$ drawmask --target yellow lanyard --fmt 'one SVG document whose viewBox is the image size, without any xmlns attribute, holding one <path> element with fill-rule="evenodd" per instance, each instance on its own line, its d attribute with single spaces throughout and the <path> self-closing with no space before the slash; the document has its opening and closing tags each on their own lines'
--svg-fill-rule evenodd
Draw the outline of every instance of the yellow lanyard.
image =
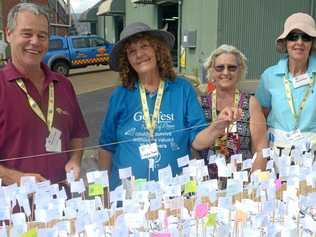
<svg viewBox="0 0 316 237">
<path fill-rule="evenodd" d="M 150 119 L 149 111 L 147 101 L 145 89 L 140 81 L 139 85 L 141 101 L 145 124 L 150 134 L 151 138 L 155 137 L 154 136 L 154 133 L 156 126 L 160 110 L 161 103 L 163 95 L 164 89 L 164 81 L 161 81 L 159 85 L 159 86 L 155 103 L 154 111 L 152 117 L 152 119 Z"/>
<path fill-rule="evenodd" d="M 53 82 L 50 82 L 49 85 L 49 96 L 48 101 L 47 120 L 45 117 L 42 111 L 39 106 L 36 102 L 30 95 L 28 92 L 24 83 L 21 79 L 18 79 L 16 82 L 19 87 L 23 90 L 27 97 L 28 101 L 29 104 L 34 113 L 47 125 L 49 131 L 51 131 L 53 121 L 54 113 L 54 86 Z"/>
<path fill-rule="evenodd" d="M 212 121 L 215 121 L 217 118 L 217 113 L 216 109 L 217 105 L 216 107 L 217 102 L 216 93 L 216 88 L 212 93 Z M 234 102 L 233 107 L 238 107 L 238 104 L 240 100 L 240 91 L 237 89 L 235 89 L 234 98 Z"/>
<path fill-rule="evenodd" d="M 216 112 L 217 103 L 216 88 L 212 93 L 212 106 L 211 110 L 212 114 L 212 121 L 215 121 L 217 118 L 217 110 Z M 219 147 L 221 150 L 227 150 L 226 146 L 227 140 L 227 134 L 219 138 L 217 138 L 215 142 L 215 147 Z M 240 100 L 240 92 L 236 87 L 234 95 L 234 102 L 233 106 L 237 108 Z M 231 124 L 228 130 L 230 131 L 232 126 Z M 228 154 L 227 152 L 226 156 Z M 225 151 L 221 151 L 223 152 Z"/>
<path fill-rule="evenodd" d="M 289 106 L 295 121 L 295 126 L 297 129 L 299 119 L 306 102 L 314 86 L 315 82 L 315 75 L 313 75 L 313 79 L 311 83 L 310 82 L 308 88 L 305 89 L 305 92 L 302 100 L 299 106 L 298 112 L 297 113 L 295 109 L 294 102 L 292 92 L 290 86 L 288 78 L 288 74 L 283 77 L 284 82 L 285 92 L 285 94 L 287 98 L 288 104 Z"/>
</svg>

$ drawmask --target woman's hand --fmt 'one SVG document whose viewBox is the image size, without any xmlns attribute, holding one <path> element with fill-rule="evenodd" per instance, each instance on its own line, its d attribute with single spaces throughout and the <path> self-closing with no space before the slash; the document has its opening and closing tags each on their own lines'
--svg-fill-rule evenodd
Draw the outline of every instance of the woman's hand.
<svg viewBox="0 0 316 237">
<path fill-rule="evenodd" d="M 235 108 L 225 107 L 220 113 L 216 121 L 212 122 L 209 126 L 198 133 L 192 144 L 192 147 L 197 150 L 200 150 L 205 149 L 211 146 L 217 138 L 225 134 L 226 133 L 226 129 L 228 128 L 230 124 L 240 119 L 241 115 L 241 109 Z"/>
<path fill-rule="evenodd" d="M 240 108 L 230 107 L 225 107 L 220 113 L 218 116 L 217 120 L 224 120 L 230 122 L 234 122 L 241 118 L 241 116 L 242 110 Z"/>
<path fill-rule="evenodd" d="M 235 122 L 241 118 L 242 109 L 231 107 L 225 107 L 220 113 L 218 116 L 217 120 L 213 122 L 211 126 L 215 129 L 218 135 L 221 136 L 225 134 L 231 123 Z"/>
</svg>

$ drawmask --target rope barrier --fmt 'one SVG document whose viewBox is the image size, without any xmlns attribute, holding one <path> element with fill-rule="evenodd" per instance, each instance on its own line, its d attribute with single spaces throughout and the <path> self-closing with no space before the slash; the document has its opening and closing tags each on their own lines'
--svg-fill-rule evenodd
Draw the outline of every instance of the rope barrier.
<svg viewBox="0 0 316 237">
<path fill-rule="evenodd" d="M 134 138 L 132 139 L 120 141 L 104 144 L 89 146 L 77 149 L 71 149 L 59 152 L 51 153 L 45 153 L 34 155 L 15 157 L 14 157 L 3 159 L 2 160 L 0 156 L 0 165 L 1 163 L 1 162 L 10 161 L 21 160 L 25 159 L 38 158 L 45 157 L 58 154 L 70 153 L 71 152 L 89 150 L 94 150 L 99 148 L 108 146 L 115 145 L 132 142 L 137 142 L 138 138 Z M 212 123 L 207 123 L 203 124 L 180 129 L 169 132 L 172 134 L 183 132 L 198 128 L 205 127 L 209 126 Z M 266 123 L 249 122 L 245 121 L 241 121 L 241 122 L 246 123 L 257 125 L 262 125 Z"/>
<path fill-rule="evenodd" d="M 85 147 L 77 149 L 71 149 L 59 152 L 51 153 L 45 153 L 34 155 L 18 157 L 15 157 L 3 159 L 0 158 L 0 162 L 11 161 L 18 160 L 35 158 L 44 157 L 52 155 L 67 153 L 78 151 L 91 150 L 97 149 L 103 147 L 114 145 L 123 144 L 123 143 L 136 142 L 137 138 L 134 138 L 132 139 L 120 141 L 104 144 L 97 145 Z M 176 130 L 175 130 L 170 133 L 175 133 L 183 131 L 190 130 L 196 128 L 204 127 L 208 125 L 208 123 L 200 125 L 197 126 L 194 126 L 187 128 Z"/>
</svg>

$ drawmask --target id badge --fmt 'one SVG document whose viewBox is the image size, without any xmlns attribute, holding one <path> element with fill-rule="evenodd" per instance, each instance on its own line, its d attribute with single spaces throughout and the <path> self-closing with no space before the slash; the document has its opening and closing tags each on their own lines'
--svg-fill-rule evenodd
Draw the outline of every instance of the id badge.
<svg viewBox="0 0 316 237">
<path fill-rule="evenodd" d="M 230 125 L 229 130 L 230 133 L 236 133 L 237 131 L 237 124 L 235 121 L 234 123 Z"/>
<path fill-rule="evenodd" d="M 296 88 L 310 84 L 310 78 L 308 74 L 306 73 L 304 74 L 303 74 L 293 78 L 293 87 Z"/>
<path fill-rule="evenodd" d="M 153 143 L 142 145 L 139 148 L 141 159 L 148 159 L 157 157 L 159 154 L 158 150 L 158 146 L 156 142 L 153 142 Z"/>
<path fill-rule="evenodd" d="M 61 131 L 53 127 L 52 128 L 49 135 L 46 139 L 45 147 L 47 152 L 61 152 Z"/>
<path fill-rule="evenodd" d="M 155 142 L 139 146 L 139 151 L 141 159 L 148 159 L 157 157 L 159 154 L 158 150 L 158 146 L 156 142 Z"/>
</svg>

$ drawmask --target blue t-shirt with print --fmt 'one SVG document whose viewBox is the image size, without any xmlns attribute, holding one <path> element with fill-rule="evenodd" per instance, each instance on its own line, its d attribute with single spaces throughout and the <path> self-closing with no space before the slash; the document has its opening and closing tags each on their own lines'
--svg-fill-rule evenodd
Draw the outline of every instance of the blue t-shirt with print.
<svg viewBox="0 0 316 237">
<path fill-rule="evenodd" d="M 110 180 L 110 186 L 111 190 L 120 184 L 118 170 L 122 168 L 131 167 L 133 175 L 137 178 L 153 179 L 157 181 L 158 175 L 158 170 L 169 165 L 171 168 L 174 176 L 182 171 L 177 164 L 177 158 L 190 154 L 191 145 L 198 132 L 205 128 L 206 124 L 203 112 L 197 98 L 195 91 L 189 82 L 184 79 L 177 77 L 175 81 L 165 80 L 164 91 L 159 116 L 155 131 L 155 140 L 158 145 L 159 156 L 155 158 L 154 169 L 149 171 L 149 161 L 140 158 L 139 146 L 150 143 L 149 134 L 144 122 L 141 102 L 138 84 L 132 89 L 128 89 L 121 86 L 114 90 L 111 96 L 107 113 L 101 129 L 101 134 L 99 142 L 103 149 L 110 151 L 112 154 L 112 164 Z M 156 94 L 146 93 L 147 101 L 150 115 L 152 115 L 155 106 Z M 110 145 L 104 144 L 115 143 Z"/>
</svg>

